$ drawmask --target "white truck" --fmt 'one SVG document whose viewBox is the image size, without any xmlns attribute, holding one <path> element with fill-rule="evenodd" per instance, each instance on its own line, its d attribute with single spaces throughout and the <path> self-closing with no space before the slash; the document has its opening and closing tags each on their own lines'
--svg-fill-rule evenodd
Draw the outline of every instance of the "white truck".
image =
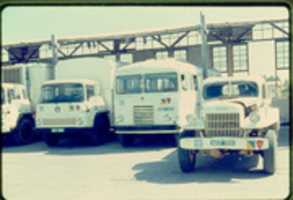
<svg viewBox="0 0 293 200">
<path fill-rule="evenodd" d="M 204 81 L 201 93 L 201 102 L 200 111 L 188 117 L 188 125 L 185 130 L 179 135 L 178 150 L 178 158 L 180 167 L 183 172 L 190 172 L 195 170 L 196 158 L 199 153 L 204 153 L 216 158 L 221 158 L 226 155 L 235 154 L 240 157 L 247 158 L 254 156 L 258 158 L 260 154 L 263 158 L 263 163 L 264 171 L 270 174 L 274 173 L 276 169 L 276 160 L 277 140 L 280 123 L 280 116 L 278 108 L 271 107 L 271 98 L 268 93 L 266 81 L 260 77 L 249 76 L 247 77 L 227 77 L 209 78 Z"/>
<path fill-rule="evenodd" d="M 2 136 L 4 136 L 5 140 L 10 140 L 16 144 L 27 144 L 33 141 L 34 137 L 34 128 L 35 124 L 33 116 L 32 106 L 27 96 L 27 92 L 24 86 L 20 84 L 12 83 L 1 83 L 1 119 L 2 117 L 1 130 Z"/>
<path fill-rule="evenodd" d="M 59 62 L 56 68 L 56 80 L 48 81 L 42 85 L 42 92 L 40 101 L 37 106 L 36 121 L 37 130 L 42 134 L 45 141 L 48 146 L 57 145 L 59 140 L 63 137 L 78 135 L 88 135 L 91 143 L 95 145 L 103 143 L 109 134 L 112 117 L 112 89 L 113 87 L 116 67 L 115 63 L 101 59 L 93 58 L 87 58 L 85 59 L 75 59 Z"/>
<path fill-rule="evenodd" d="M 2 67 L 1 72 L 1 81 L 3 82 L 14 83 L 20 84 L 24 86 L 34 111 L 35 111 L 35 107 L 39 99 L 41 90 L 41 84 L 45 81 L 49 80 L 50 78 L 49 67 L 45 64 L 41 64 L 37 63 L 39 64 L 31 64 L 23 65 L 19 64 L 12 66 Z"/>
<path fill-rule="evenodd" d="M 132 144 L 135 136 L 151 134 L 173 134 L 175 142 L 177 133 L 183 132 L 187 122 L 187 116 L 191 115 L 196 108 L 199 82 L 202 80 L 202 69 L 188 63 L 182 62 L 172 59 L 155 60 L 151 59 L 146 61 L 136 63 L 119 68 L 116 72 L 116 89 L 114 93 L 114 106 L 115 110 L 114 117 L 114 128 L 122 146 L 128 146 Z"/>
</svg>

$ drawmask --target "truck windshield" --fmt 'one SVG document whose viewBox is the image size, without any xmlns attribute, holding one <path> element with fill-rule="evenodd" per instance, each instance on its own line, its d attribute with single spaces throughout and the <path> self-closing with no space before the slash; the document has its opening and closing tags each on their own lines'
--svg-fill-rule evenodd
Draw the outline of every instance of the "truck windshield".
<svg viewBox="0 0 293 200">
<path fill-rule="evenodd" d="M 236 88 L 237 91 L 236 94 L 225 95 L 223 92 L 223 88 L 229 84 L 228 82 L 221 82 L 213 83 L 205 85 L 203 91 L 203 95 L 204 99 L 208 100 L 210 99 L 219 98 L 223 99 L 224 98 L 229 98 L 248 97 L 257 97 L 258 95 L 258 88 L 256 83 L 255 82 L 243 81 L 234 81 L 236 82 L 231 82 L 230 88 L 231 87 Z"/>
<path fill-rule="evenodd" d="M 64 102 L 62 103 L 69 102 L 80 102 L 84 100 L 84 90 L 82 84 L 76 83 L 68 83 L 64 84 L 52 84 L 43 86 L 42 88 L 41 103 L 59 103 Z"/>
<path fill-rule="evenodd" d="M 142 91 L 142 86 L 141 82 L 142 78 L 141 75 L 126 75 L 124 76 L 118 76 L 117 79 L 117 85 L 116 89 L 118 94 L 128 94 L 141 93 Z"/>
<path fill-rule="evenodd" d="M 159 74 L 149 74 L 145 75 L 145 92 L 150 92 L 148 93 L 155 92 L 170 92 L 177 91 L 178 86 L 177 81 L 177 74 L 175 73 L 161 73 Z"/>
</svg>

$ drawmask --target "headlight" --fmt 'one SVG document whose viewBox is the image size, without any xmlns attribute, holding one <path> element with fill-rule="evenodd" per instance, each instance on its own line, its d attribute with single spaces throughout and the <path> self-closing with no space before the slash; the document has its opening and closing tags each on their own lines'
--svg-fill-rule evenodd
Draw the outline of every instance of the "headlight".
<svg viewBox="0 0 293 200">
<path fill-rule="evenodd" d="M 41 126 L 42 124 L 42 120 L 38 118 L 36 121 L 37 126 Z"/>
<path fill-rule="evenodd" d="M 186 117 L 186 119 L 188 123 L 189 124 L 193 124 L 196 120 L 196 118 L 194 114 L 188 114 Z"/>
<path fill-rule="evenodd" d="M 77 118 L 76 123 L 78 125 L 82 125 L 83 123 L 83 119 L 81 118 Z"/>
<path fill-rule="evenodd" d="M 167 121 L 172 121 L 172 117 L 167 114 L 165 116 L 164 114 L 164 119 Z"/>
<path fill-rule="evenodd" d="M 258 113 L 256 112 L 252 112 L 249 116 L 250 121 L 254 123 L 257 123 L 260 119 L 260 117 Z"/>
<path fill-rule="evenodd" d="M 117 123 L 125 121 L 124 120 L 124 116 L 123 115 L 119 115 L 116 119 L 116 121 Z"/>
</svg>

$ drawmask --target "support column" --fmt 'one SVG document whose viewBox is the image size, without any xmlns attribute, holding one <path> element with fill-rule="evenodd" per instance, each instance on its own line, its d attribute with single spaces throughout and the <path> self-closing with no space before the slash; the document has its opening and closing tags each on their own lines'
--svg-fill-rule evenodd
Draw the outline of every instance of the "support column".
<svg viewBox="0 0 293 200">
<path fill-rule="evenodd" d="M 226 45 L 227 49 L 227 70 L 228 76 L 233 76 L 233 45 L 231 43 L 227 43 Z"/>
<path fill-rule="evenodd" d="M 48 76 L 49 80 L 54 80 L 56 76 L 55 75 L 55 69 L 56 65 L 58 62 L 58 52 L 57 54 L 58 49 L 58 45 L 56 39 L 54 35 L 52 35 L 51 38 L 51 42 L 52 54 L 52 58 L 51 63 L 47 66 L 49 67 L 48 70 Z"/>
<path fill-rule="evenodd" d="M 174 49 L 168 49 L 168 55 L 169 59 L 170 57 L 174 57 Z"/>
</svg>

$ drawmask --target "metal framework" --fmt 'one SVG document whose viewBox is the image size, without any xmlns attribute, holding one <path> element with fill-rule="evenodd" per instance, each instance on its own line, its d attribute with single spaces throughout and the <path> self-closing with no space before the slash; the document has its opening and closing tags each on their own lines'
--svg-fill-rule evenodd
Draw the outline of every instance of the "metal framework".
<svg viewBox="0 0 293 200">
<path fill-rule="evenodd" d="M 147 50 L 156 52 L 159 51 L 167 51 L 169 56 L 174 55 L 174 51 L 178 49 L 183 49 L 201 44 L 200 37 L 201 27 L 198 25 L 187 27 L 131 33 L 124 33 L 116 35 L 103 35 L 88 37 L 62 38 L 56 40 L 53 35 L 50 40 L 37 41 L 12 44 L 7 44 L 2 46 L 2 67 L 11 66 L 18 63 L 26 64 L 27 63 L 51 63 L 55 64 L 58 60 L 63 60 L 82 57 L 102 57 L 110 55 L 115 55 L 117 61 L 120 61 L 120 55 L 125 54 L 132 54 L 138 51 Z M 274 20 L 234 23 L 207 24 L 206 36 L 209 46 L 219 44 L 227 46 L 227 51 L 228 59 L 234 59 L 229 57 L 233 50 L 232 47 L 236 44 L 242 44 L 251 41 L 288 39 L 289 35 L 288 30 L 288 19 L 282 19 L 280 20 Z M 268 26 L 271 34 L 267 34 L 262 33 L 263 38 L 254 36 L 260 31 L 267 31 L 268 33 Z M 266 29 L 258 28 L 263 26 L 267 27 Z"/>
</svg>

